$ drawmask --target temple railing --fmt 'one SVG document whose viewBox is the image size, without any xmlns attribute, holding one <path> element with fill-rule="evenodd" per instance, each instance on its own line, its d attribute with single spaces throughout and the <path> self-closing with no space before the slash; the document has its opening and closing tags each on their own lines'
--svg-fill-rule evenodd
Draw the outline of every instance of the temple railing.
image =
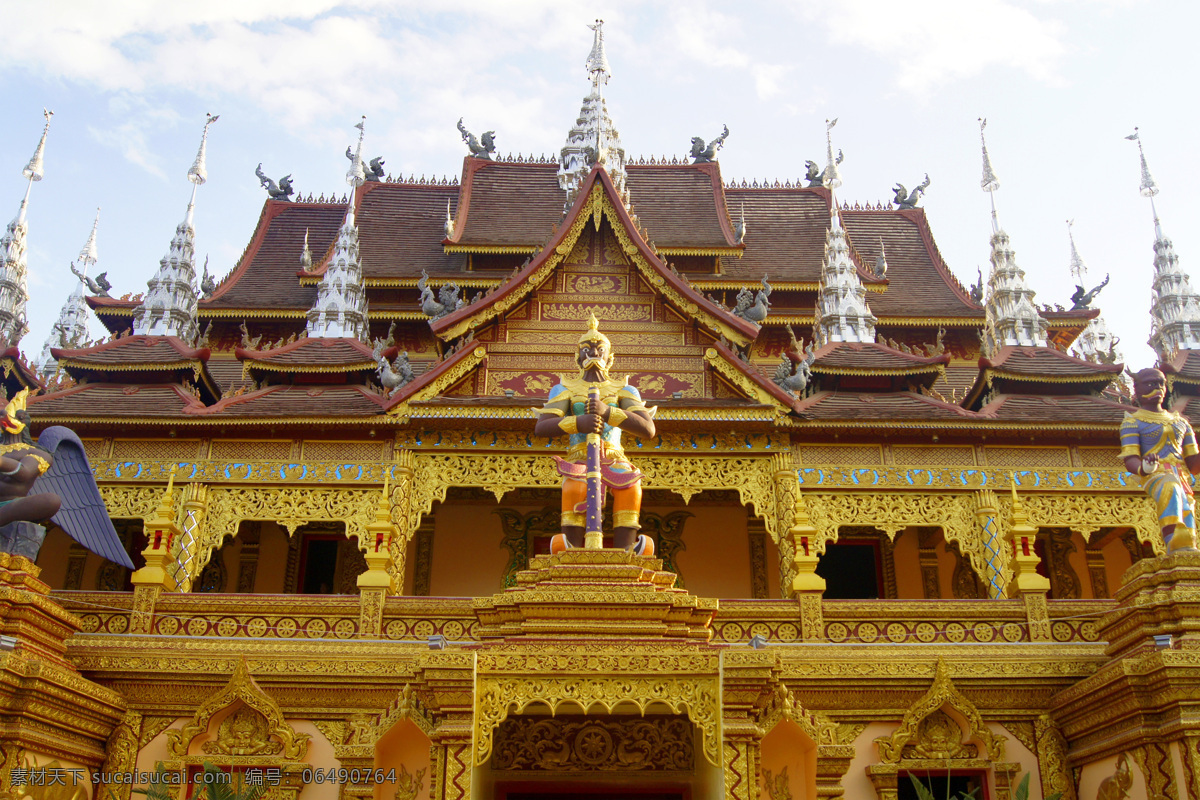
<svg viewBox="0 0 1200 800">
<path fill-rule="evenodd" d="M 359 638 L 360 598 L 354 595 L 162 594 L 155 605 L 151 636 L 212 638 L 353 640 Z M 1025 603 L 1017 600 L 830 600 L 823 601 L 823 641 L 833 644 L 1014 644 L 1030 642 Z M 381 630 L 383 639 L 395 641 L 425 641 L 438 634 L 453 642 L 477 641 L 472 598 L 390 597 L 385 601 Z M 757 634 L 773 645 L 801 641 L 800 606 L 793 600 L 722 600 L 714 625 L 713 644 L 743 644 Z M 52 597 L 81 618 L 84 634 L 116 635 L 128 633 L 134 594 L 126 592 L 55 591 Z M 1112 600 L 1051 600 L 1047 602 L 1051 642 L 1064 643 L 1098 643 L 1097 624 L 1102 614 L 1114 607 Z"/>
</svg>

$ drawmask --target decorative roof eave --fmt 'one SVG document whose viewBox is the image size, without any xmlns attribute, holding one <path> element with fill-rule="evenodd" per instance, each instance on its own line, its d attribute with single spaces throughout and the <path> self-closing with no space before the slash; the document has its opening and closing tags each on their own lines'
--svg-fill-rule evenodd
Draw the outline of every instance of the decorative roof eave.
<svg viewBox="0 0 1200 800">
<path fill-rule="evenodd" d="M 205 362 L 211 357 L 211 349 L 205 347 L 199 348 L 191 347 L 177 337 L 154 335 L 133 335 L 93 345 L 89 347 L 73 349 L 59 348 L 52 348 L 52 354 L 57 360 L 70 359 L 91 367 L 96 363 L 88 360 L 87 355 L 118 349 L 128 349 L 132 346 L 148 347 L 159 341 L 164 342 L 180 356 L 180 360 Z M 167 363 L 175 364 L 175 359 Z M 103 364 L 97 368 L 103 368 Z"/>
<path fill-rule="evenodd" d="M 717 335 L 722 335 L 742 346 L 756 339 L 759 327 L 718 307 L 687 284 L 681 276 L 675 275 L 640 236 L 605 170 L 598 166 L 592 169 L 580 190 L 574 205 L 556 234 L 537 256 L 502 287 L 477 303 L 469 305 L 431 324 L 434 334 L 444 339 L 455 338 L 512 308 L 542 284 L 571 251 L 589 219 L 598 227 L 603 217 L 607 216 L 625 253 L 644 278 L 673 305 Z"/>
<path fill-rule="evenodd" d="M 1090 384 L 1104 389 L 1116 380 L 1124 365 L 1092 365 L 1098 372 L 1094 375 L 1072 376 L 1053 376 L 1016 373 L 996 369 L 988 365 L 987 358 L 980 358 L 980 371 L 973 384 L 964 396 L 960 406 L 968 409 L 977 402 L 992 385 L 994 379 L 1007 380 L 1032 384 Z"/>
<path fill-rule="evenodd" d="M 407 421 L 411 413 L 409 404 L 429 399 L 440 394 L 459 382 L 468 374 L 481 366 L 486 360 L 486 348 L 480 343 L 471 343 L 431 369 L 426 370 L 423 374 L 401 389 L 384 404 L 384 412 Z"/>
<path fill-rule="evenodd" d="M 470 419 L 513 420 L 529 421 L 530 416 L 529 406 L 461 405 L 433 404 L 429 401 L 413 402 L 406 413 L 410 420 L 431 420 L 440 419 L 455 420 Z M 668 409 L 660 406 L 655 418 L 656 423 L 669 422 L 750 422 L 773 423 L 779 415 L 774 405 L 756 404 L 750 407 L 740 406 L 706 409 Z"/>
<path fill-rule="evenodd" d="M 90 372 L 151 372 L 156 371 L 189 372 L 198 376 L 204 368 L 204 362 L 196 359 L 165 362 L 138 363 L 134 362 L 119 364 L 102 364 L 90 361 L 72 358 L 57 358 L 60 367 L 64 370 L 76 370 Z M 53 353 L 58 348 L 51 348 Z"/>
<path fill-rule="evenodd" d="M 236 417 L 223 414 L 202 416 L 158 417 L 135 417 L 39 414 L 35 423 L 40 427 L 49 424 L 68 424 L 77 425 L 92 424 L 110 427 L 117 426 L 133 428 L 140 426 L 160 426 L 221 427 L 229 425 L 256 425 L 295 426 L 307 429 L 329 425 L 366 425 L 379 426 L 396 424 L 397 420 L 384 414 L 359 417 L 341 416 Z"/>
<path fill-rule="evenodd" d="M 457 245 L 461 243 L 462 234 L 467 226 L 470 210 L 474 179 L 476 172 L 488 165 L 496 163 L 490 159 L 481 159 L 469 155 L 464 157 L 462 177 L 460 181 L 458 199 L 455 209 L 453 230 L 451 236 L 443 239 L 443 245 Z M 457 252 L 448 250 L 445 252 Z"/>
<path fill-rule="evenodd" d="M 670 256 L 736 256 L 740 259 L 744 253 L 745 248 L 744 244 L 732 247 L 658 247 L 659 255 Z"/>
<path fill-rule="evenodd" d="M 873 369 L 846 368 L 840 367 L 822 367 L 816 364 L 811 365 L 811 370 L 814 374 L 831 375 L 866 376 L 913 376 L 931 374 L 945 376 L 945 363 L 934 363 L 925 365 L 915 365 L 909 368 Z"/>
<path fill-rule="evenodd" d="M 377 363 L 369 361 L 360 363 L 327 365 L 286 365 L 252 359 L 243 361 L 245 370 L 258 370 L 285 373 L 345 373 L 369 371 L 373 371 L 378 367 Z"/>
<path fill-rule="evenodd" d="M 739 290 L 743 288 L 755 290 L 761 287 L 761 282 L 757 280 L 690 280 L 692 288 L 705 291 L 718 290 Z M 817 292 L 821 286 L 818 282 L 801 281 L 797 282 L 779 281 L 771 281 L 772 293 L 791 292 Z M 876 283 L 864 284 L 864 288 L 869 292 L 882 293 L 888 290 L 889 281 L 885 279 Z M 667 248 L 659 248 L 659 254 L 670 254 Z"/>
<path fill-rule="evenodd" d="M 461 288 L 490 288 L 504 284 L 504 278 L 478 278 L 451 276 L 431 277 L 426 281 L 427 285 L 434 287 L 453 283 Z M 367 288 L 415 288 L 420 278 L 365 278 L 364 283 Z M 319 286 L 320 280 L 309 273 L 297 272 L 300 286 Z"/>
<path fill-rule="evenodd" d="M 755 369 L 742 361 L 732 349 L 720 342 L 714 342 L 705 351 L 704 358 L 719 375 L 745 392 L 747 396 L 761 404 L 774 407 L 779 418 L 796 410 L 796 398 L 776 385 Z"/>
<path fill-rule="evenodd" d="M 824 420 L 785 418 L 779 421 L 780 427 L 804 428 L 807 432 L 823 429 L 887 429 L 920 430 L 931 429 L 1005 431 L 1022 433 L 1033 432 L 1118 432 L 1120 423 L 1039 423 L 990 421 L 985 419 L 965 419 L 961 421 L 932 421 L 918 420 L 908 421 L 886 420 Z"/>
<path fill-rule="evenodd" d="M 486 255 L 499 254 L 532 254 L 539 251 L 540 246 L 534 245 L 508 245 L 504 246 L 492 245 L 452 244 L 443 239 L 443 253 L 461 253 Z"/>
<path fill-rule="evenodd" d="M 11 396 L 16 393 L 9 390 L 14 388 L 18 391 L 25 389 L 44 391 L 46 387 L 40 376 L 26 362 L 23 355 L 17 346 L 9 346 L 0 353 L 0 372 L 2 372 L 5 391 Z M 19 388 L 8 386 L 11 377 L 15 377 Z"/>
</svg>

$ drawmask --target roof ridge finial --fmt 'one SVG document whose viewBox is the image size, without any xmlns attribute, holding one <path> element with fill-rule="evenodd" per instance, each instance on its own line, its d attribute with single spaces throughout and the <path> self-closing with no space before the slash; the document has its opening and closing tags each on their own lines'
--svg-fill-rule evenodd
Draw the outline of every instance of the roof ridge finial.
<svg viewBox="0 0 1200 800">
<path fill-rule="evenodd" d="M 447 199 L 446 210 L 446 215 L 444 223 L 444 233 L 446 238 L 453 236 L 455 225 L 455 220 L 451 213 L 451 203 L 450 199 Z"/>
<path fill-rule="evenodd" d="M 987 124 L 987 118 L 979 117 L 982 153 L 983 173 L 981 181 L 981 188 L 988 193 L 991 200 L 991 210 L 993 233 L 1000 231 L 994 199 L 994 194 L 1000 187 L 1000 183 L 992 166 L 986 143 L 984 131 Z"/>
<path fill-rule="evenodd" d="M 832 191 L 842 185 L 842 180 L 837 166 L 841 159 L 835 159 L 834 157 L 831 139 L 831 130 L 838 123 L 838 118 L 833 118 L 832 120 L 826 119 L 827 147 L 827 165 L 822 177 L 824 186 Z"/>
<path fill-rule="evenodd" d="M 346 176 L 347 183 L 354 189 L 366 183 L 366 175 L 362 157 L 363 144 L 365 133 L 365 115 L 362 115 L 360 122 L 354 126 L 359 132 L 357 146 L 351 160 L 351 166 Z"/>
<path fill-rule="evenodd" d="M 206 121 L 203 129 L 201 142 L 195 159 L 187 174 L 188 180 L 197 186 L 202 185 L 207 181 L 206 153 L 208 129 L 220 116 L 206 113 Z"/>
<path fill-rule="evenodd" d="M 1071 274 L 1077 285 L 1082 286 L 1084 280 L 1087 272 L 1087 267 L 1080 255 L 1077 249 L 1073 236 L 1073 228 L 1074 220 L 1070 218 L 1067 222 L 1071 253 L 1069 269 Z"/>
<path fill-rule="evenodd" d="M 593 44 L 585 65 L 586 69 L 592 77 L 594 84 L 607 83 L 611 75 L 611 70 L 605 53 L 603 29 L 604 19 L 597 19 L 594 24 L 588 26 L 594 33 Z"/>
<path fill-rule="evenodd" d="M 300 261 L 302 269 L 306 272 L 312 272 L 313 266 L 311 252 L 309 245 L 309 228 L 306 227 L 303 247 Z"/>
<path fill-rule="evenodd" d="M 90 233 L 85 243 L 78 256 L 78 260 L 82 267 L 82 271 L 86 274 L 88 266 L 98 263 L 97 235 L 100 212 L 100 207 L 97 207 L 93 225 Z"/>
</svg>

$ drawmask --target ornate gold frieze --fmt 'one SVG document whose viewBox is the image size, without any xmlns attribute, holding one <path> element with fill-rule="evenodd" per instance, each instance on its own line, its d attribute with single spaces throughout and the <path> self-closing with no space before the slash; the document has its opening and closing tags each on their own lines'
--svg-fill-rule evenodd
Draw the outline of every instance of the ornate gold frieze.
<svg viewBox="0 0 1200 800">
<path fill-rule="evenodd" d="M 493 770 L 572 772 L 607 771 L 674 771 L 691 772 L 694 766 L 693 727 L 686 717 L 658 715 L 604 718 L 569 715 L 552 717 L 508 717 L 496 730 L 490 765 Z"/>
</svg>

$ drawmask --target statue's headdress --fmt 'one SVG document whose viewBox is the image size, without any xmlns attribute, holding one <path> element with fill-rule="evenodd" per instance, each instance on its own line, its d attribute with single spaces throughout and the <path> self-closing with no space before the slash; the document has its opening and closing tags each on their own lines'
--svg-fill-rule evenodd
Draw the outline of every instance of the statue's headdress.
<svg viewBox="0 0 1200 800">
<path fill-rule="evenodd" d="M 588 324 L 588 328 L 580 338 L 578 343 L 581 345 L 587 342 L 600 342 L 607 346 L 611 352 L 611 343 L 609 339 L 599 331 L 599 321 L 594 313 L 590 313 Z"/>
<path fill-rule="evenodd" d="M 614 356 L 610 340 L 604 334 L 599 331 L 599 321 L 593 312 L 589 317 L 587 330 L 581 336 L 579 340 L 579 346 L 588 343 L 595 343 L 604 344 L 607 356 L 605 360 L 604 369 L 605 372 L 612 367 Z"/>
<path fill-rule="evenodd" d="M 4 409 L 4 416 L 1 422 L 5 430 L 11 434 L 20 434 L 27 425 L 17 417 L 18 413 L 26 410 L 26 405 L 30 389 L 26 388 L 17 393 Z"/>
</svg>

